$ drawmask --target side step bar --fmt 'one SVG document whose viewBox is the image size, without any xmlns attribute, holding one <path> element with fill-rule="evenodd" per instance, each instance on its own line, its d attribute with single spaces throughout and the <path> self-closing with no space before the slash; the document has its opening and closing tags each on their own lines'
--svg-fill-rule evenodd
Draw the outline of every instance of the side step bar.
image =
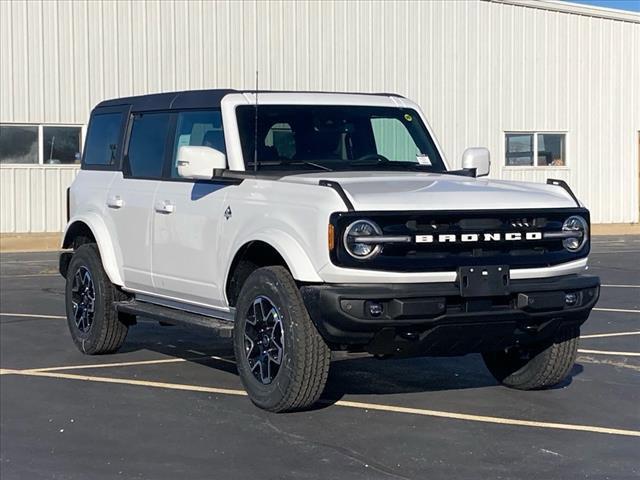
<svg viewBox="0 0 640 480">
<path fill-rule="evenodd" d="M 214 330 L 218 336 L 225 338 L 232 338 L 233 330 L 233 322 L 188 312 L 172 308 L 134 300 L 132 301 L 116 302 L 115 307 L 117 311 L 122 313 L 139 316 L 172 324 L 181 325 L 197 326 Z"/>
</svg>

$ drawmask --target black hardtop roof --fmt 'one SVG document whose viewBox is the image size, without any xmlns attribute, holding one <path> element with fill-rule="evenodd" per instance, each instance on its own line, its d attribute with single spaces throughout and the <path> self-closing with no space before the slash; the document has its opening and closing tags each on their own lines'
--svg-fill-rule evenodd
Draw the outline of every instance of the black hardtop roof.
<svg viewBox="0 0 640 480">
<path fill-rule="evenodd" d="M 100 102 L 95 108 L 102 108 L 126 105 L 130 105 L 133 111 L 142 111 L 199 108 L 204 106 L 213 107 L 219 107 L 222 99 L 227 95 L 233 93 L 255 93 L 256 90 L 211 89 L 209 90 L 190 90 L 174 92 L 168 92 L 111 99 Z M 302 93 L 368 95 L 391 96 L 404 98 L 401 95 L 390 93 L 333 92 L 311 91 L 289 91 L 267 90 L 258 90 L 258 94 L 263 93 Z"/>
</svg>

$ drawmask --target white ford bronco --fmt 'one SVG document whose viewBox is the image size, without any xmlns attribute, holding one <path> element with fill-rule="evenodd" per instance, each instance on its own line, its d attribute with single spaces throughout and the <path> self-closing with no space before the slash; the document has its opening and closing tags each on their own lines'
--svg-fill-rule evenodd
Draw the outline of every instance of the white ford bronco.
<svg viewBox="0 0 640 480">
<path fill-rule="evenodd" d="M 480 352 L 490 372 L 503 384 L 524 390 L 549 387 L 565 379 L 574 362 L 580 328 L 599 297 L 599 278 L 586 274 L 589 249 L 589 214 L 564 182 L 552 180 L 543 185 L 486 179 L 491 165 L 487 149 L 473 147 L 464 152 L 461 170 L 451 170 L 419 106 L 398 95 L 207 90 L 157 94 L 103 101 L 91 113 L 80 172 L 68 192 L 68 225 L 64 234 L 59 270 L 66 279 L 66 305 L 69 329 L 76 346 L 86 354 L 115 352 L 138 317 L 206 327 L 232 338 L 239 375 L 253 403 L 270 411 L 305 409 L 318 400 L 327 378 L 332 350 L 369 352 L 381 358 L 397 355 L 461 355 Z"/>
</svg>

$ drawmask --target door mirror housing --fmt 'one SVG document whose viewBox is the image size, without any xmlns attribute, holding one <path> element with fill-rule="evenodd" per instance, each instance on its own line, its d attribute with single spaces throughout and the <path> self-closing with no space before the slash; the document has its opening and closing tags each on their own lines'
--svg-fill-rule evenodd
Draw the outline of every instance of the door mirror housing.
<svg viewBox="0 0 640 480">
<path fill-rule="evenodd" d="M 465 150 L 462 156 L 462 165 L 463 169 L 468 170 L 475 169 L 475 177 L 480 177 L 489 175 L 491 162 L 490 159 L 490 153 L 488 149 L 481 147 L 472 147 Z"/>
<path fill-rule="evenodd" d="M 227 164 L 226 159 L 226 155 L 222 152 L 213 148 L 205 146 L 181 146 L 178 151 L 177 158 L 177 166 L 178 174 L 181 178 L 192 179 L 211 179 L 213 176 L 214 169 L 225 169 Z"/>
</svg>

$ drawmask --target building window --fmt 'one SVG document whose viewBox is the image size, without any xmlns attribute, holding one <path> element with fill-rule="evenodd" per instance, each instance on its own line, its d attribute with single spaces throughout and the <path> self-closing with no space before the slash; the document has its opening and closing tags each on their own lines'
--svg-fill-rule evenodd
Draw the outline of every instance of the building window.
<svg viewBox="0 0 640 480">
<path fill-rule="evenodd" d="M 32 125 L 14 125 L 2 124 L 0 127 L 0 163 L 5 164 L 39 164 L 39 157 L 38 126 Z"/>
<path fill-rule="evenodd" d="M 565 133 L 516 132 L 510 132 L 505 134 L 505 150 L 506 154 L 505 165 L 509 167 L 517 167 L 521 166 L 536 167 L 547 167 L 566 166 Z"/>
<path fill-rule="evenodd" d="M 82 126 L 0 124 L 0 164 L 33 164 L 37 165 L 50 164 L 72 164 L 80 162 L 80 153 L 82 146 Z"/>
<path fill-rule="evenodd" d="M 80 155 L 81 127 L 43 126 L 43 140 L 44 144 L 43 161 L 44 164 L 68 164 L 79 163 Z"/>
</svg>

